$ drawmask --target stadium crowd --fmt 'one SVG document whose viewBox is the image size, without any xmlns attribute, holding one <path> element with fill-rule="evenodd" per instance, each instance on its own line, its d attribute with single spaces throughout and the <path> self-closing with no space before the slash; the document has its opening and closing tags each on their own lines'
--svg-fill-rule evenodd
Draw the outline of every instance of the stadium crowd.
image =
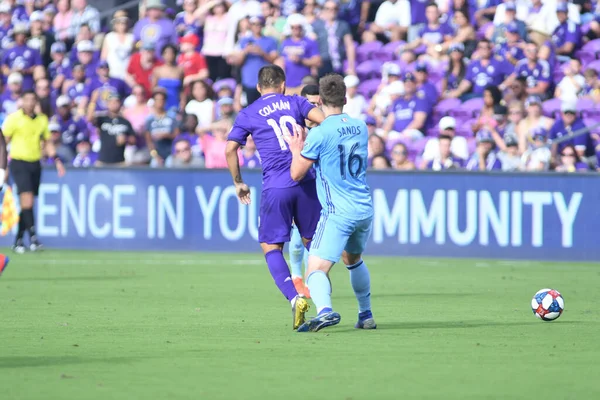
<svg viewBox="0 0 600 400">
<path fill-rule="evenodd" d="M 3 0 L 0 4 L 1 75 L 0 121 L 19 107 L 22 92 L 33 89 L 40 99 L 38 112 L 49 115 L 52 140 L 63 163 L 79 167 L 98 165 L 149 165 L 153 167 L 226 167 L 224 151 L 228 133 L 239 110 L 261 96 L 256 89 L 258 69 L 272 62 L 285 68 L 288 92 L 297 93 L 328 72 L 344 73 L 348 93 L 345 110 L 350 116 L 364 118 L 370 131 L 369 152 L 370 166 L 375 169 L 426 169 L 595 171 L 600 157 L 600 3 L 587 0 L 564 2 L 552 0 L 436 0 L 337 1 L 331 0 L 182 0 L 179 10 L 167 9 L 160 0 L 147 0 L 141 4 L 141 19 L 132 24 L 126 11 L 116 11 L 107 26 L 102 25 L 100 12 L 83 0 Z M 260 167 L 260 158 L 251 140 L 240 154 L 246 168 Z"/>
</svg>

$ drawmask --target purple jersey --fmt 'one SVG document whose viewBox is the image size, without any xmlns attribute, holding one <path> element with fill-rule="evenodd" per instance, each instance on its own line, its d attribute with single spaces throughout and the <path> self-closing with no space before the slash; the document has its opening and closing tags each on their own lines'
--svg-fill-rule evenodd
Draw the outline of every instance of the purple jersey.
<svg viewBox="0 0 600 400">
<path fill-rule="evenodd" d="M 72 117 L 65 119 L 58 115 L 57 115 L 52 119 L 59 124 L 60 128 L 62 143 L 67 146 L 75 150 L 76 145 L 83 140 L 89 139 L 89 126 L 85 119 L 81 118 L 76 120 Z"/>
<path fill-rule="evenodd" d="M 22 5 L 17 5 L 12 9 L 11 16 L 11 21 L 13 25 L 17 24 L 21 24 L 24 23 L 29 24 L 29 21 L 30 17 L 27 13 L 26 8 Z"/>
<path fill-rule="evenodd" d="M 515 44 L 512 45 L 505 42 L 504 43 L 497 45 L 495 50 L 495 54 L 499 56 L 508 61 L 508 57 L 509 55 L 514 59 L 518 61 L 523 59 L 525 57 L 524 52 L 520 47 Z"/>
<path fill-rule="evenodd" d="M 53 80 L 57 77 L 61 75 L 66 77 L 67 75 L 71 75 L 71 68 L 72 64 L 69 58 L 65 57 L 62 62 L 58 63 L 55 61 L 51 62 L 48 67 L 48 71 L 50 79 Z"/>
<path fill-rule="evenodd" d="M 17 103 L 21 95 L 16 95 L 10 92 L 10 91 L 7 87 L 4 92 L 0 96 L 0 113 L 6 115 L 10 114 L 18 110 Z"/>
<path fill-rule="evenodd" d="M 1 48 L 8 48 L 12 46 L 12 27 L 9 23 L 9 25 L 0 26 L 0 42 Z"/>
<path fill-rule="evenodd" d="M 467 67 L 465 78 L 472 83 L 472 92 L 476 94 L 483 94 L 485 87 L 489 85 L 497 86 L 501 84 L 507 75 L 511 72 L 507 62 L 493 57 L 495 58 L 490 59 L 488 64 L 484 66 L 481 60 L 473 60 Z"/>
<path fill-rule="evenodd" d="M 110 93 L 118 93 L 121 99 L 125 99 L 130 93 L 129 87 L 127 85 L 123 80 L 116 78 L 109 78 L 105 81 L 102 81 L 98 78 L 91 81 L 87 88 L 86 95 L 90 100 L 94 91 L 98 90 L 98 95 L 96 103 L 96 111 L 107 111 L 107 105 L 106 101 Z"/>
<path fill-rule="evenodd" d="M 177 45 L 178 41 L 178 36 L 173 21 L 165 18 L 161 19 L 156 22 L 151 22 L 148 18 L 144 18 L 135 24 L 133 32 L 135 41 L 149 42 L 155 44 L 156 48 L 155 54 L 160 59 L 162 59 L 161 53 L 164 46 L 168 44 L 172 44 Z"/>
<path fill-rule="evenodd" d="M 76 103 L 74 104 L 79 104 L 83 98 L 85 98 L 87 94 L 87 86 L 88 86 L 86 82 L 77 82 L 70 86 L 66 94 Z"/>
<path fill-rule="evenodd" d="M 548 62 L 544 60 L 538 60 L 535 66 L 532 69 L 528 64 L 528 59 L 524 59 L 515 64 L 514 74 L 518 77 L 522 77 L 526 78 L 527 86 L 530 88 L 536 87 L 538 83 L 543 82 L 549 83 L 552 81 L 551 76 L 550 68 Z"/>
<path fill-rule="evenodd" d="M 453 35 L 453 31 L 452 28 L 445 24 L 442 24 L 437 27 L 433 28 L 428 25 L 425 26 L 420 30 L 419 35 L 422 39 L 431 44 L 439 44 L 444 42 L 444 37 Z"/>
<path fill-rule="evenodd" d="M 296 55 L 301 59 L 307 59 L 320 54 L 318 44 L 316 41 L 305 37 L 297 41 L 290 38 L 286 39 L 281 43 L 280 52 L 283 56 L 285 61 L 286 81 L 286 85 L 289 87 L 300 87 L 303 78 L 311 74 L 311 69 L 301 64 L 290 61 L 290 56 Z"/>
<path fill-rule="evenodd" d="M 191 24 L 185 22 L 185 12 L 181 11 L 183 12 L 178 13 L 175 18 L 173 23 L 178 34 L 182 37 L 187 35 L 192 34 L 200 38 L 203 36 L 203 27 L 197 19 Z"/>
<path fill-rule="evenodd" d="M 429 108 L 428 104 L 419 96 L 414 96 L 410 99 L 400 98 L 393 105 L 391 110 L 395 116 L 395 120 L 393 130 L 397 132 L 402 132 L 405 128 L 409 126 L 413 119 L 416 112 L 428 112 Z"/>
<path fill-rule="evenodd" d="M 569 20 L 567 20 L 556 28 L 553 33 L 551 39 L 553 43 L 556 48 L 560 48 L 567 43 L 572 43 L 574 46 L 574 51 L 578 46 L 581 39 L 581 30 L 577 24 Z"/>
<path fill-rule="evenodd" d="M 82 64 L 80 64 L 84 69 L 85 76 L 86 80 L 90 80 L 90 81 L 96 78 L 97 78 L 97 64 L 96 64 L 92 62 L 86 65 Z M 65 69 L 65 75 L 67 79 L 73 79 L 73 76 L 72 71 L 73 65 L 70 65 L 69 68 Z"/>
<path fill-rule="evenodd" d="M 502 170 L 502 164 L 501 160 L 497 157 L 497 153 L 493 151 L 488 154 L 485 164 L 486 164 L 485 170 L 489 171 L 496 170 Z M 479 156 L 476 152 L 468 161 L 465 168 L 470 171 L 480 171 L 479 164 Z"/>
<path fill-rule="evenodd" d="M 411 23 L 414 25 L 422 24 L 427 22 L 425 15 L 425 10 L 429 0 L 410 0 L 411 18 Z"/>
<path fill-rule="evenodd" d="M 98 154 L 91 152 L 93 153 L 81 154 L 77 154 L 72 163 L 74 167 L 79 167 L 81 168 L 90 167 L 94 165 L 98 158 Z"/>
<path fill-rule="evenodd" d="M 438 91 L 434 84 L 428 81 L 427 81 L 418 87 L 417 92 L 417 97 L 422 98 L 429 107 L 429 111 L 432 110 L 434 105 L 437 104 L 439 97 Z"/>
<path fill-rule="evenodd" d="M 573 133 L 585 128 L 585 125 L 581 119 L 577 118 L 571 126 L 566 126 L 561 118 L 557 120 L 552 127 L 549 133 L 549 139 L 554 140 L 562 137 L 571 135 Z M 585 149 L 585 156 L 593 156 L 595 153 L 593 142 L 589 133 L 580 135 L 570 140 L 558 144 L 558 151 L 560 152 L 566 145 L 572 145 L 579 149 Z"/>
<path fill-rule="evenodd" d="M 6 65 L 11 70 L 15 69 L 19 70 L 32 68 L 33 67 L 43 65 L 39 51 L 31 48 L 25 45 L 15 46 L 4 51 L 2 57 L 2 65 Z M 23 73 L 23 90 L 30 90 L 34 88 L 33 73 Z"/>
<path fill-rule="evenodd" d="M 292 155 L 284 139 L 282 127 L 286 126 L 291 133 L 293 124 L 305 126 L 305 120 L 314 106 L 304 98 L 296 95 L 292 96 L 272 93 L 264 95 L 239 113 L 232 129 L 229 134 L 228 139 L 245 145 L 247 136 L 251 134 L 261 158 L 263 169 L 263 191 L 272 188 L 284 188 L 297 186 L 298 182 L 292 180 L 290 174 Z M 303 181 L 316 179 L 312 168 Z"/>
</svg>

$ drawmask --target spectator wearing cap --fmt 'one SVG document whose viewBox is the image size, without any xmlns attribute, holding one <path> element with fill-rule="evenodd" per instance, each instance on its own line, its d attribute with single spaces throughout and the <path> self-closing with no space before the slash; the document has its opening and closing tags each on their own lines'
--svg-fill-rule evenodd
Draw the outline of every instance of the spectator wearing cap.
<svg viewBox="0 0 600 400">
<path fill-rule="evenodd" d="M 72 30 L 76 33 L 78 32 L 82 25 L 88 25 L 93 35 L 100 33 L 101 29 L 100 22 L 100 15 L 97 9 L 89 5 L 87 0 L 72 0 L 72 4 L 73 14 L 71 24 Z"/>
<path fill-rule="evenodd" d="M 115 93 L 121 98 L 126 98 L 130 93 L 130 88 L 124 81 L 118 78 L 114 78 L 110 77 L 109 64 L 105 61 L 101 61 L 97 68 L 97 76 L 93 78 L 87 88 L 87 92 L 85 97 L 89 100 L 86 105 L 85 99 L 79 107 L 87 107 L 87 116 L 88 120 L 93 119 L 93 116 L 99 113 L 104 114 L 108 111 L 107 99 Z"/>
<path fill-rule="evenodd" d="M 164 88 L 167 94 L 166 110 L 183 109 L 185 105 L 186 98 L 183 90 L 183 85 L 184 71 L 182 66 L 177 64 L 177 49 L 174 45 L 168 44 L 163 47 L 162 53 L 163 65 L 156 67 L 153 72 L 152 77 L 152 88 L 160 87 Z"/>
<path fill-rule="evenodd" d="M 6 116 L 18 110 L 20 100 L 23 90 L 22 86 L 23 78 L 21 74 L 17 72 L 13 72 L 8 76 L 7 80 L 7 84 L 0 96 L 0 114 L 3 120 L 5 116 Z"/>
<path fill-rule="evenodd" d="M 570 173 L 577 172 L 585 172 L 589 171 L 589 166 L 580 156 L 578 152 L 575 147 L 571 143 L 562 148 L 558 162 L 558 164 L 555 170 L 558 172 L 566 172 Z"/>
<path fill-rule="evenodd" d="M 73 102 L 67 95 L 60 95 L 56 101 L 56 114 L 52 117 L 51 122 L 55 123 L 59 126 L 59 130 L 61 134 L 61 143 L 64 145 L 69 147 L 70 151 L 73 155 L 76 153 L 76 147 L 79 142 L 83 140 L 88 139 L 90 135 L 88 123 L 84 118 L 80 118 L 75 116 L 72 111 Z"/>
<path fill-rule="evenodd" d="M 88 40 L 81 40 L 76 46 L 77 54 L 77 60 L 73 64 L 77 63 L 84 69 L 85 73 L 86 79 L 93 79 L 96 75 L 97 62 L 95 62 L 94 57 L 96 49 L 92 41 Z M 69 75 L 66 77 L 70 78 L 73 76 Z"/>
<path fill-rule="evenodd" d="M 466 74 L 466 64 L 464 60 L 464 45 L 461 43 L 452 43 L 449 48 L 449 62 L 441 84 L 441 88 L 442 98 L 446 98 L 449 97 L 450 92 L 457 89 L 464 78 Z"/>
<path fill-rule="evenodd" d="M 467 160 L 469 156 L 468 146 L 466 138 L 461 136 L 456 136 L 456 120 L 450 116 L 445 116 L 438 123 L 440 137 L 443 136 L 450 138 L 450 151 L 452 155 L 463 160 Z M 428 140 L 423 151 L 421 167 L 423 170 L 430 161 L 441 158 L 439 139 L 435 137 L 428 139 Z"/>
<path fill-rule="evenodd" d="M 404 90 L 403 84 L 400 79 L 401 71 L 400 67 L 398 64 L 391 62 L 385 62 L 382 67 L 382 79 L 375 94 L 371 98 L 367 112 L 368 115 L 371 115 L 377 118 L 381 118 L 383 114 L 392 103 L 390 97 L 390 91 L 389 87 L 393 85 L 395 81 L 400 83 L 402 94 Z"/>
<path fill-rule="evenodd" d="M 562 62 L 568 61 L 573 55 L 580 45 L 582 34 L 579 25 L 569 19 L 568 16 L 569 11 L 567 3 L 559 2 L 556 7 L 556 14 L 559 24 L 553 32 L 551 38 L 552 42 L 555 47 L 558 60 Z"/>
<path fill-rule="evenodd" d="M 98 158 L 98 154 L 92 151 L 91 146 L 89 139 L 84 139 L 77 144 L 76 149 L 76 155 L 72 163 L 73 167 L 80 168 L 86 168 L 93 167 L 97 162 Z"/>
<path fill-rule="evenodd" d="M 432 110 L 434 105 L 437 104 L 439 98 L 439 94 L 435 85 L 431 82 L 429 78 L 428 67 L 427 63 L 420 61 L 416 63 L 415 74 L 414 74 L 417 87 L 417 95 L 428 103 L 430 107 L 430 111 Z"/>
<path fill-rule="evenodd" d="M 76 38 L 75 42 L 71 48 L 70 53 L 70 57 L 72 62 L 76 62 L 80 59 L 79 54 L 79 44 L 82 42 L 88 43 L 87 42 L 91 43 L 91 46 L 87 44 L 82 47 L 87 48 L 91 48 L 92 60 L 93 63 L 97 63 L 100 58 L 100 52 L 94 42 L 94 35 L 90 27 L 86 24 L 82 24 L 76 34 Z"/>
<path fill-rule="evenodd" d="M 554 97 L 564 100 L 570 100 L 577 99 L 583 92 L 585 85 L 585 79 L 581 72 L 581 61 L 577 59 L 571 59 L 567 65 L 563 67 L 565 75 L 561 81 L 557 85 L 554 93 Z"/>
<path fill-rule="evenodd" d="M 178 41 L 178 36 L 172 21 L 165 17 L 164 13 L 165 7 L 161 0 L 147 0 L 146 5 L 146 17 L 140 20 L 134 25 L 133 32 L 135 42 L 150 43 L 155 43 L 155 56 L 159 59 L 165 45 L 169 44 L 176 45 Z"/>
<path fill-rule="evenodd" d="M 96 165 L 99 166 L 120 166 L 125 165 L 125 149 L 127 144 L 135 144 L 136 139 L 134 131 L 130 122 L 123 117 L 121 101 L 117 93 L 113 93 L 107 98 L 108 107 L 108 111 L 107 115 L 95 117 L 93 122 L 99 131 L 100 148 Z"/>
<path fill-rule="evenodd" d="M 504 34 L 509 25 L 513 26 L 521 38 L 527 39 L 527 25 L 521 20 L 526 17 L 528 12 L 526 5 L 521 3 L 517 4 L 515 1 L 510 0 L 500 4 L 499 4 L 494 17 L 494 23 L 492 37 L 492 41 L 497 44 L 503 44 L 506 40 Z"/>
<path fill-rule="evenodd" d="M 140 51 L 133 54 L 130 59 L 125 80 L 130 87 L 132 87 L 137 84 L 143 86 L 147 93 L 152 93 L 152 87 L 151 78 L 155 69 L 164 63 L 155 56 L 155 44 L 151 42 L 143 42 L 140 48 Z"/>
<path fill-rule="evenodd" d="M 58 0 L 56 3 L 57 8 L 57 12 L 53 20 L 53 28 L 55 35 L 55 40 L 65 42 L 75 38 L 75 33 L 71 27 L 73 18 L 73 12 L 71 8 L 70 0 Z"/>
<path fill-rule="evenodd" d="M 183 138 L 175 140 L 173 152 L 165 161 L 165 167 L 170 168 L 199 168 L 204 167 L 204 161 L 202 158 L 195 156 L 192 152 L 191 143 L 187 140 Z"/>
<path fill-rule="evenodd" d="M 508 136 L 501 142 L 500 150 L 497 154 L 497 156 L 500 160 L 502 164 L 502 171 L 520 171 L 523 167 L 523 163 L 522 158 L 518 150 L 518 144 L 516 138 L 512 136 Z"/>
<path fill-rule="evenodd" d="M 130 59 L 132 50 L 134 46 L 134 39 L 133 34 L 128 32 L 129 26 L 129 18 L 127 12 L 123 10 L 119 10 L 114 13 L 111 23 L 112 30 L 105 35 L 102 46 L 100 59 L 108 63 L 110 73 L 110 77 L 125 80 L 126 72 Z"/>
<path fill-rule="evenodd" d="M 312 26 L 316 35 L 322 62 L 319 72 L 319 76 L 323 76 L 328 73 L 345 73 L 351 75 L 355 75 L 356 63 L 356 51 L 350 27 L 347 22 L 339 18 L 339 11 L 340 3 L 333 0 L 326 0 L 319 18 L 313 22 Z M 344 62 L 347 62 L 347 66 L 344 70 Z"/>
<path fill-rule="evenodd" d="M 507 83 L 499 86 L 502 91 L 518 76 L 527 78 L 527 88 L 526 90 L 529 95 L 537 95 L 544 99 L 548 98 L 552 77 L 549 62 L 538 58 L 538 47 L 535 43 L 531 42 L 525 46 L 525 52 L 526 58 L 518 62 L 515 66 L 514 71 L 508 79 Z"/>
<path fill-rule="evenodd" d="M 321 58 L 318 43 L 307 36 L 307 29 L 310 29 L 310 25 L 307 25 L 304 17 L 300 14 L 292 14 L 287 18 L 285 31 L 286 37 L 282 42 L 280 46 L 280 53 L 282 56 L 277 62 L 284 70 L 286 74 L 286 84 L 288 93 L 293 94 L 297 94 L 300 92 L 302 79 L 306 76 L 311 75 L 311 68 L 320 68 L 321 64 Z"/>
<path fill-rule="evenodd" d="M 482 129 L 476 135 L 477 144 L 476 151 L 466 164 L 466 169 L 472 171 L 481 171 L 502 170 L 502 164 L 494 148 L 494 138 L 490 132 Z"/>
<path fill-rule="evenodd" d="M 438 139 L 438 154 L 431 160 L 426 163 L 425 169 L 436 171 L 458 169 L 463 168 L 464 160 L 452 153 L 451 146 L 453 137 L 441 134 Z"/>
<path fill-rule="evenodd" d="M 258 78 L 258 72 L 264 66 L 273 63 L 277 58 L 277 43 L 272 37 L 264 36 L 262 32 L 264 25 L 264 21 L 263 17 L 256 16 L 249 19 L 251 32 L 251 36 L 242 38 L 239 43 L 239 51 L 235 52 L 231 57 L 233 64 L 241 67 L 240 73 L 242 89 L 246 97 L 246 102 L 249 105 L 262 96 L 257 90 Z"/>
<path fill-rule="evenodd" d="M 222 97 L 217 102 L 217 116 L 222 123 L 226 119 L 232 126 L 237 114 L 234 107 L 234 99 L 230 97 Z"/>
<path fill-rule="evenodd" d="M 525 108 L 526 114 L 517 127 L 517 134 L 519 142 L 519 150 L 522 155 L 534 141 L 530 134 L 534 130 L 539 127 L 549 130 L 555 122 L 552 119 L 543 115 L 542 104 L 541 97 L 533 95 L 528 97 L 525 103 Z"/>
<path fill-rule="evenodd" d="M 253 140 L 252 135 L 248 135 L 245 146 L 242 149 L 243 166 L 246 168 L 260 168 L 261 164 L 260 156 L 257 151 L 256 146 Z"/>
<path fill-rule="evenodd" d="M 215 0 L 207 3 L 208 10 L 208 14 L 205 18 L 204 29 L 204 41 L 201 53 L 205 56 L 209 71 L 209 78 L 214 82 L 220 79 L 229 77 L 231 69 L 225 58 L 225 44 L 232 18 L 228 11 L 228 5 L 222 0 Z M 234 25 L 237 27 L 237 20 Z M 233 41 L 235 38 L 235 31 L 234 36 Z"/>
<path fill-rule="evenodd" d="M 414 170 L 417 168 L 412 161 L 408 157 L 408 152 L 407 148 L 405 144 L 400 142 L 395 144 L 392 148 L 391 152 L 391 165 L 392 169 L 397 170 L 401 170 L 405 171 L 410 170 Z"/>
<path fill-rule="evenodd" d="M 503 85 L 507 78 L 512 72 L 512 66 L 500 58 L 492 57 L 492 46 L 490 41 L 484 39 L 478 42 L 477 51 L 479 59 L 473 60 L 468 64 L 465 78 L 460 83 L 458 88 L 448 93 L 448 97 L 461 97 L 465 99 L 476 97 L 481 97 L 485 88 L 489 85 L 497 86 Z"/>
<path fill-rule="evenodd" d="M 549 170 L 552 157 L 552 155 L 547 143 L 548 137 L 548 131 L 541 127 L 537 127 L 531 131 L 530 135 L 534 141 L 527 151 L 523 154 L 522 158 L 526 171 L 545 171 Z"/>
<path fill-rule="evenodd" d="M 51 47 L 50 54 L 52 60 L 48 66 L 48 76 L 52 83 L 53 90 L 60 91 L 62 88 L 67 76 L 70 75 L 71 63 L 70 59 L 66 55 L 66 46 L 64 42 L 54 42 Z"/>
<path fill-rule="evenodd" d="M 582 119 L 577 116 L 577 105 L 576 101 L 569 100 L 563 102 L 561 106 L 561 116 L 553 125 L 549 133 L 549 140 L 554 141 L 564 137 L 569 136 L 586 128 Z M 573 145 L 581 158 L 595 156 L 594 144 L 591 136 L 588 132 L 558 144 L 557 148 L 559 152 L 568 145 Z"/>
<path fill-rule="evenodd" d="M 2 46 L 2 48 L 6 48 L 10 47 L 11 38 L 10 37 L 10 32 L 12 28 L 11 17 L 11 8 L 8 3 L 3 1 L 4 2 L 0 2 L 0 43 Z"/>
<path fill-rule="evenodd" d="M 208 11 L 206 7 L 206 1 L 202 6 L 204 10 L 199 10 L 198 4 L 197 0 L 183 0 L 182 11 L 177 14 L 173 22 L 176 31 L 180 38 L 189 35 L 191 35 L 202 38 L 204 17 Z M 197 48 L 200 44 L 200 40 L 198 40 Z"/>
<path fill-rule="evenodd" d="M 370 24 L 369 29 L 363 36 L 363 42 L 378 40 L 386 42 L 392 42 L 406 39 L 407 33 L 411 23 L 411 3 L 407 0 L 385 0 L 379 7 L 376 12 L 374 22 Z"/>
<path fill-rule="evenodd" d="M 183 68 L 184 79 L 183 80 L 183 85 L 186 90 L 187 91 L 192 83 L 198 80 L 202 80 L 208 78 L 209 73 L 205 57 L 200 53 L 195 50 L 198 48 L 199 42 L 199 38 L 191 33 L 180 38 L 180 48 L 181 52 L 177 59 L 177 64 Z"/>
<path fill-rule="evenodd" d="M 378 125 L 382 125 L 389 116 L 388 110 L 392 106 L 394 102 L 405 94 L 404 83 L 398 79 L 386 85 L 386 86 L 373 97 L 369 106 L 368 114 L 376 118 Z"/>
<path fill-rule="evenodd" d="M 346 103 L 343 108 L 343 112 L 349 115 L 350 117 L 359 119 L 364 117 L 364 113 L 368 106 L 368 104 L 364 97 L 357 91 L 359 80 L 355 75 L 348 75 L 344 78 L 344 82 L 346 86 Z"/>
<path fill-rule="evenodd" d="M 167 111 L 166 107 L 167 101 L 167 91 L 159 87 L 154 90 L 152 97 L 153 101 L 153 109 L 146 122 L 146 130 L 145 134 L 146 140 L 146 144 L 150 152 L 152 159 L 151 167 L 163 166 L 165 160 L 170 154 L 173 141 L 179 134 L 179 128 L 175 116 Z"/>
<path fill-rule="evenodd" d="M 54 35 L 50 32 L 44 30 L 44 15 L 42 11 L 36 10 L 30 16 L 30 36 L 27 42 L 28 47 L 38 50 L 41 56 L 43 65 L 48 65 L 51 60 L 50 54 L 51 50 L 51 45 L 55 42 Z"/>
<path fill-rule="evenodd" d="M 423 97 L 417 93 L 415 78 L 413 74 L 409 72 L 404 75 L 404 94 L 393 103 L 383 129 L 387 137 L 393 140 L 399 138 L 415 140 L 423 137 L 423 132 L 426 127 L 429 106 Z"/>
<path fill-rule="evenodd" d="M 417 38 L 405 46 L 404 50 L 414 50 L 421 46 L 426 46 L 426 54 L 433 59 L 439 59 L 444 48 L 443 46 L 445 42 L 450 42 L 455 31 L 448 25 L 444 23 L 440 23 L 440 14 L 439 9 L 436 3 L 432 2 L 427 5 L 425 12 L 427 22 L 420 30 Z"/>
<path fill-rule="evenodd" d="M 500 43 L 496 45 L 496 54 L 502 57 L 512 65 L 516 65 L 518 61 L 524 58 L 525 56 L 523 49 L 525 48 L 525 44 L 522 40 L 516 23 L 514 21 L 504 26 L 504 30 L 500 36 L 504 39 Z"/>
<path fill-rule="evenodd" d="M 6 77 L 13 72 L 19 72 L 23 77 L 23 90 L 29 90 L 33 88 L 34 81 L 46 75 L 39 51 L 31 48 L 25 43 L 28 35 L 27 25 L 20 24 L 13 27 L 13 34 L 14 46 L 8 49 L 4 49 L 1 60 L 2 68 L 2 74 Z"/>
</svg>

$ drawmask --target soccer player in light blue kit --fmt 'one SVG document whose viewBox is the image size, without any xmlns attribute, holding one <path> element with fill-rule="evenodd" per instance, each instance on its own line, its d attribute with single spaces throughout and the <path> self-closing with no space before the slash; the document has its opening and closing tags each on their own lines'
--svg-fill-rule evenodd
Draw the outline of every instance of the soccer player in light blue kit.
<svg viewBox="0 0 600 400">
<path fill-rule="evenodd" d="M 366 181 L 368 132 L 365 122 L 350 117 L 341 111 L 345 103 L 346 89 L 341 75 L 331 74 L 321 78 L 319 83 L 322 108 L 326 118 L 318 127 L 312 129 L 306 139 L 300 127 L 294 127 L 294 134 L 285 136 L 293 156 L 290 173 L 293 180 L 300 181 L 314 164 L 317 174 L 317 193 L 322 207 L 321 216 L 310 249 L 306 282 L 318 312 L 317 317 L 304 323 L 298 328 L 298 332 L 318 331 L 325 327 L 339 324 L 341 316 L 333 310 L 331 299 L 331 285 L 328 274 L 333 265 L 341 258 L 349 271 L 351 283 L 359 305 L 358 321 L 355 327 L 362 329 L 375 329 L 376 325 L 371 311 L 370 292 L 370 275 L 362 256 L 372 228 L 373 208 L 371 193 Z"/>
</svg>

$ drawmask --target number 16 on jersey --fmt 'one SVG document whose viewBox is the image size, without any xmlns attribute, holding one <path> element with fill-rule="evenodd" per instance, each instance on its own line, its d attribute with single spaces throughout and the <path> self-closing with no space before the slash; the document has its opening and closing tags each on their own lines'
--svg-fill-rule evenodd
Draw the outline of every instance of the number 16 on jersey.
<svg viewBox="0 0 600 400">
<path fill-rule="evenodd" d="M 349 177 L 356 179 L 360 174 L 364 167 L 366 162 L 360 154 L 356 154 L 359 147 L 359 142 L 354 142 L 351 146 L 347 146 L 343 144 L 338 145 L 340 164 L 340 173 L 343 180 L 347 180 L 347 173 L 351 176 Z M 348 151 L 347 152 L 347 147 L 350 147 Z"/>
</svg>

